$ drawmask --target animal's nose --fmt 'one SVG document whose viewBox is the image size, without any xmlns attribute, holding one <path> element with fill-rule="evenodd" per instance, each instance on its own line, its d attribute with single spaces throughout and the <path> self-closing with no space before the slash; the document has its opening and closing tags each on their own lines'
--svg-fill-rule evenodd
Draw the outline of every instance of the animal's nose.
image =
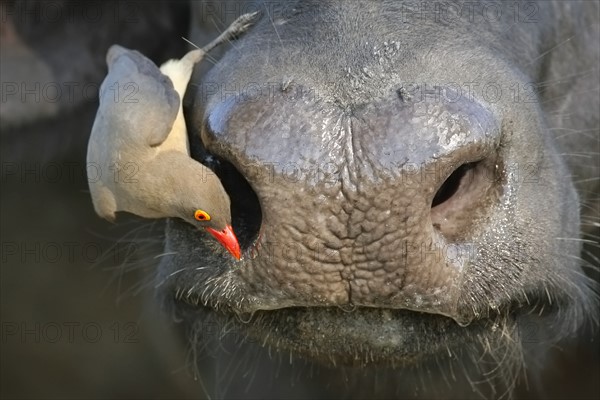
<svg viewBox="0 0 600 400">
<path fill-rule="evenodd" d="M 402 308 L 448 315 L 467 323 L 470 318 L 459 310 L 458 302 L 465 284 L 463 278 L 478 250 L 471 244 L 480 231 L 476 222 L 485 220 L 502 190 L 499 124 L 491 109 L 472 99 L 459 97 L 443 88 L 440 96 L 407 99 L 394 95 L 342 110 L 331 104 L 310 102 L 300 96 L 289 98 L 283 93 L 264 102 L 257 98 L 247 102 L 225 103 L 212 109 L 204 139 L 211 148 L 234 163 L 256 191 L 263 212 L 261 249 L 236 272 L 256 301 L 250 308 L 275 308 L 291 306 L 357 305 L 375 307 Z"/>
</svg>

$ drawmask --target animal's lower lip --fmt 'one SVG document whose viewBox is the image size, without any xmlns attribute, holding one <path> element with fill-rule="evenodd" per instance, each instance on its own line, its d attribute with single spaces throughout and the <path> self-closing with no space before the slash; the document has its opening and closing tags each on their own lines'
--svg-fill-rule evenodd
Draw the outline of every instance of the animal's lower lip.
<svg viewBox="0 0 600 400">
<path fill-rule="evenodd" d="M 394 365 L 411 364 L 419 360 L 471 342 L 484 330 L 489 330 L 493 320 L 481 320 L 463 328 L 450 318 L 438 315 L 420 313 L 414 311 L 357 307 L 353 310 L 345 310 L 338 307 L 296 307 L 265 311 L 258 311 L 251 314 L 239 315 L 194 305 L 196 311 L 209 312 L 212 317 L 232 331 L 263 345 L 273 346 L 280 351 L 294 353 L 302 357 L 326 363 L 353 365 L 376 364 L 390 364 Z M 423 349 L 423 340 L 433 342 L 427 347 Z"/>
</svg>

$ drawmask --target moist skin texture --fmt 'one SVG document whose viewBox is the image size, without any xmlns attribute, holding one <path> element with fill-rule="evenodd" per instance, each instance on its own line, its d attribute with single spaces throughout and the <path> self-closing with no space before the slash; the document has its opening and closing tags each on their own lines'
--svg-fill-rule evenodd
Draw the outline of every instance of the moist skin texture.
<svg viewBox="0 0 600 400">
<path fill-rule="evenodd" d="M 583 272 L 581 233 L 597 228 L 598 126 L 598 5 L 590 2 L 494 3 L 498 14 L 455 14 L 466 3 L 443 9 L 444 18 L 420 14 L 414 3 L 337 1 L 317 2 L 290 1 L 266 5 L 256 25 L 195 85 L 196 95 L 186 112 L 194 156 L 220 174 L 232 201 L 233 224 L 244 249 L 243 261 L 237 262 L 182 221 L 168 221 L 165 252 L 157 278 L 165 298 L 186 321 L 195 339 L 210 320 L 271 351 L 320 363 L 353 368 L 364 376 L 381 368 L 413 372 L 426 365 L 457 365 L 472 396 L 480 382 L 489 383 L 485 397 L 509 396 L 531 347 L 538 358 L 552 343 L 576 333 L 596 315 L 597 304 L 592 282 Z M 453 367 L 440 367 L 431 379 L 439 382 Z M 417 397 L 424 394 L 404 387 L 403 392 Z"/>
</svg>

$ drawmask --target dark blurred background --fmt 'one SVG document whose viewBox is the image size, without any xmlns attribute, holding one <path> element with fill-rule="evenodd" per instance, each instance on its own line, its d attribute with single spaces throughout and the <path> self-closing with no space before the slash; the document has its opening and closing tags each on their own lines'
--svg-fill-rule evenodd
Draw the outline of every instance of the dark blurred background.
<svg viewBox="0 0 600 400">
<path fill-rule="evenodd" d="M 195 381 L 183 336 L 155 305 L 153 276 L 162 248 L 162 222 L 120 216 L 117 226 L 102 220 L 93 212 L 87 184 L 85 158 L 87 142 L 97 107 L 97 90 L 106 73 L 105 54 L 112 43 L 139 50 L 158 64 L 184 54 L 189 45 L 180 37 L 210 35 L 223 29 L 226 24 L 202 19 L 205 25 L 200 26 L 192 16 L 189 3 L 184 1 L 106 1 L 88 2 L 66 1 L 1 1 L 0 70 L 2 84 L 0 112 L 1 200 L 1 300 L 0 397 L 10 398 L 203 398 L 205 391 L 202 381 Z M 584 342 L 569 344 L 569 352 L 559 353 L 543 384 L 547 398 L 597 398 L 600 391 L 598 341 L 591 343 L 589 335 Z M 267 381 L 274 378 L 266 371 L 258 371 Z M 299 386 L 296 395 L 303 393 Z"/>
<path fill-rule="evenodd" d="M 114 43 L 139 50 L 157 63 L 185 54 L 188 45 L 181 37 L 189 33 L 190 8 L 187 2 L 154 1 L 150 2 L 2 1 L 0 29 L 2 98 L 0 109 L 1 201 L 1 325 L 0 394 L 2 398 L 188 398 L 202 396 L 201 387 L 193 379 L 186 358 L 187 350 L 173 326 L 155 307 L 153 274 L 162 248 L 161 223 L 120 216 L 117 226 L 102 220 L 93 212 L 87 184 L 85 158 L 87 142 L 97 107 L 97 91 L 107 71 L 104 58 L 109 46 Z"/>
</svg>

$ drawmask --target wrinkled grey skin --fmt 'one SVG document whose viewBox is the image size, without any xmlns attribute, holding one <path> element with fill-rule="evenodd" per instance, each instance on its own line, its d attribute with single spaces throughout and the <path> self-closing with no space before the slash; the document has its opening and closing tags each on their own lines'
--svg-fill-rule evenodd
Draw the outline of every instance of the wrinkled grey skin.
<svg viewBox="0 0 600 400">
<path fill-rule="evenodd" d="M 213 163 L 218 173 L 228 161 L 238 170 L 255 192 L 261 209 L 248 216 L 245 205 L 254 201 L 234 183 L 226 185 L 234 207 L 242 209 L 232 221 L 246 253 L 239 263 L 209 243 L 199 243 L 193 229 L 177 221 L 168 221 L 166 250 L 157 279 L 197 334 L 207 321 L 218 321 L 293 359 L 299 357 L 332 365 L 353 366 L 364 372 L 383 366 L 404 370 L 436 359 L 462 366 L 472 362 L 471 380 L 502 381 L 485 396 L 498 397 L 508 394 L 523 363 L 523 327 L 534 327 L 536 344 L 548 345 L 581 329 L 596 313 L 596 296 L 582 269 L 580 234 L 597 222 L 598 164 L 598 4 L 593 2 L 513 3 L 493 3 L 497 14 L 456 17 L 453 9 L 444 9 L 447 20 L 417 13 L 418 2 L 289 1 L 256 7 L 264 12 L 254 27 L 199 81 L 193 105 L 186 110 L 193 140 L 204 144 L 195 157 L 208 162 L 207 151 L 222 161 Z M 444 183 L 453 188 L 442 200 L 434 199 Z M 488 357 L 489 365 L 476 361 Z"/>
</svg>

